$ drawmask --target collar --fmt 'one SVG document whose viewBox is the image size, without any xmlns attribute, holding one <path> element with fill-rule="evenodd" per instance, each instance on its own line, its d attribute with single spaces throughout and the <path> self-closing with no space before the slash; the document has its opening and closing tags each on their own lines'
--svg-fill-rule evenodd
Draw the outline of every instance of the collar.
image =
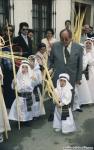
<svg viewBox="0 0 94 150">
<path fill-rule="evenodd" d="M 72 43 L 72 41 L 71 41 L 67 48 L 70 54 Z"/>
<path fill-rule="evenodd" d="M 27 37 L 27 35 L 25 35 L 21 34 L 21 35 L 25 40 Z"/>
</svg>

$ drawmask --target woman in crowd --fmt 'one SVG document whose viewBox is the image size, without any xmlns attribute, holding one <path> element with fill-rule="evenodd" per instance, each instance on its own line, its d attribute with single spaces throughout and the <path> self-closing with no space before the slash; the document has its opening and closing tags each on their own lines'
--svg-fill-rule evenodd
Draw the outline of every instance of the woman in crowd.
<svg viewBox="0 0 94 150">
<path fill-rule="evenodd" d="M 49 57 L 50 55 L 51 49 L 54 42 L 56 42 L 56 39 L 54 37 L 54 33 L 53 29 L 47 29 L 45 33 L 46 35 L 47 36 L 43 39 L 42 40 L 41 42 L 45 44 L 46 46 L 47 52 Z"/>
</svg>

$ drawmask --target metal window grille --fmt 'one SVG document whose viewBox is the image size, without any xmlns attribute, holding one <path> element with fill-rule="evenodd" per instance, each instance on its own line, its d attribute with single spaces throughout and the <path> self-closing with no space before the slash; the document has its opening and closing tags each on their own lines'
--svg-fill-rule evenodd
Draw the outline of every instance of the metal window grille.
<svg viewBox="0 0 94 150">
<path fill-rule="evenodd" d="M 56 30 L 56 0 L 33 0 L 32 16 L 33 26 L 33 28 L 35 32 L 35 34 L 34 38 L 35 44 L 38 44 L 45 35 L 45 30 L 48 28 L 53 28 L 55 32 Z"/>
<path fill-rule="evenodd" d="M 0 0 L 0 25 L 2 28 L 4 24 L 5 26 L 6 22 L 6 19 L 9 20 L 9 7 L 8 9 L 9 5 L 9 0 L 8 1 L 4 0 Z"/>
</svg>

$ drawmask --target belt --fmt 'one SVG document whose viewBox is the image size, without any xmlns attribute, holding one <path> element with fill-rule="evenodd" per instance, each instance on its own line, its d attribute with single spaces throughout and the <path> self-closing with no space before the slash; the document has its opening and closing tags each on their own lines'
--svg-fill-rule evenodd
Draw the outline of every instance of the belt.
<svg viewBox="0 0 94 150">
<path fill-rule="evenodd" d="M 25 98 L 30 96 L 31 98 L 32 94 L 31 92 L 18 92 L 18 96 L 20 97 L 24 97 Z"/>
</svg>

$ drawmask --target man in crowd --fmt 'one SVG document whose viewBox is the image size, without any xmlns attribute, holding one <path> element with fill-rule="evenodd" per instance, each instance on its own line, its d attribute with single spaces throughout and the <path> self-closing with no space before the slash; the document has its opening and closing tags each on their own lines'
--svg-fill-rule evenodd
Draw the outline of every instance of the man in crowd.
<svg viewBox="0 0 94 150">
<path fill-rule="evenodd" d="M 70 82 L 73 87 L 75 87 L 75 84 L 80 84 L 80 81 L 82 77 L 82 59 L 83 51 L 82 47 L 78 44 L 73 42 L 72 39 L 72 34 L 71 30 L 65 29 L 60 32 L 60 41 L 53 44 L 53 45 L 50 57 L 50 68 L 53 68 L 54 72 L 53 82 L 55 87 L 56 87 L 56 82 L 58 78 L 59 74 L 64 73 L 68 73 L 70 76 Z M 73 96 L 74 94 L 74 89 L 73 91 Z M 72 102 L 73 104 L 73 99 Z"/>
<path fill-rule="evenodd" d="M 21 24 L 20 22 L 19 29 L 19 36 L 14 38 L 13 43 L 22 48 L 22 56 L 27 57 L 30 55 L 32 55 L 32 42 L 30 38 L 29 36 L 28 38 L 28 31 L 29 27 L 28 23 L 24 22 L 22 22 Z"/>
</svg>

